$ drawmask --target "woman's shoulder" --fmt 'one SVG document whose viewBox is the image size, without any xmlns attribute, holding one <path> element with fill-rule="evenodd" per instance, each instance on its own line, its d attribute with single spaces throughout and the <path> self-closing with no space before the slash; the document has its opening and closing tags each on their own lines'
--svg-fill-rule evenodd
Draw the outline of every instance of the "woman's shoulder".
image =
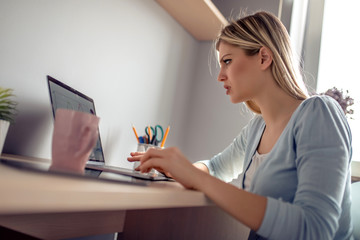
<svg viewBox="0 0 360 240">
<path fill-rule="evenodd" d="M 308 114 L 312 116 L 316 115 L 314 116 L 318 115 L 312 113 L 316 113 L 320 114 L 322 112 L 330 112 L 333 114 L 337 114 L 344 115 L 343 111 L 341 107 L 337 101 L 333 98 L 329 96 L 325 95 L 314 95 L 304 100 L 301 104 L 299 108 L 299 111 L 303 113 L 301 114 L 310 113 Z"/>
<path fill-rule="evenodd" d="M 342 126 L 349 129 L 345 114 L 343 110 L 337 101 L 333 98 L 329 96 L 325 95 L 317 95 L 309 98 L 305 100 L 301 103 L 293 117 L 293 123 L 292 125 L 294 129 L 302 128 L 306 126 L 314 131 L 322 131 L 319 129 L 325 130 L 325 128 L 329 128 L 338 127 Z"/>
<path fill-rule="evenodd" d="M 310 97 L 306 99 L 305 99 L 303 103 L 306 105 L 326 105 L 333 106 L 338 105 L 338 102 L 333 98 L 329 96 L 325 95 L 315 95 Z"/>
</svg>

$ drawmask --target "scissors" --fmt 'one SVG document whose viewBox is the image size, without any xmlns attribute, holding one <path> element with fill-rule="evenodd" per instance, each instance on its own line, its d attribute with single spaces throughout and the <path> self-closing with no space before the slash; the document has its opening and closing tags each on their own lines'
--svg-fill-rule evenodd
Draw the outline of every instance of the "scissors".
<svg viewBox="0 0 360 240">
<path fill-rule="evenodd" d="M 158 125 L 155 125 L 155 127 L 150 127 L 150 131 L 151 131 L 149 134 L 149 127 L 145 127 L 145 132 L 149 140 L 149 143 L 154 145 L 158 145 L 162 140 L 164 136 L 164 132 L 162 126 Z M 150 138 L 151 135 L 151 140 Z"/>
</svg>

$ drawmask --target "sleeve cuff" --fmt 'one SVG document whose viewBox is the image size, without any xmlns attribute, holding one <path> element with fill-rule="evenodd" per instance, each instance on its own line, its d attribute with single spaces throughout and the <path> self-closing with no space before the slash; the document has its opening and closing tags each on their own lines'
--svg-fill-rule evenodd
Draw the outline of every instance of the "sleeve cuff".
<svg viewBox="0 0 360 240">
<path fill-rule="evenodd" d="M 277 214 L 279 211 L 279 205 L 277 200 L 268 197 L 267 200 L 267 204 L 265 214 L 261 225 L 257 232 L 257 234 L 261 235 L 261 236 L 266 238 L 270 238 L 275 228 L 275 224 L 277 221 L 276 216 L 277 218 Z"/>
<path fill-rule="evenodd" d="M 210 160 L 200 160 L 202 161 L 198 161 L 194 163 L 201 163 L 205 165 L 208 169 L 209 170 L 209 174 L 212 176 L 214 176 L 215 173 L 214 172 L 213 168 L 212 168 Z"/>
</svg>

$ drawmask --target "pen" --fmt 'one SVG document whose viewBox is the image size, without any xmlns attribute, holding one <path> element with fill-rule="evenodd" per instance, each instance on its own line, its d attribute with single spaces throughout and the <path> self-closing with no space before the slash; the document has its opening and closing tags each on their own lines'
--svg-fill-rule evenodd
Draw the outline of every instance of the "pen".
<svg viewBox="0 0 360 240">
<path fill-rule="evenodd" d="M 140 143 L 138 135 L 134 125 L 132 123 L 132 128 L 136 137 L 136 138 L 138 142 L 139 143 Z"/>
<path fill-rule="evenodd" d="M 161 143 L 161 147 L 160 145 L 161 148 L 164 147 L 165 142 L 169 132 L 170 126 L 168 126 L 165 132 L 164 137 Z"/>
</svg>

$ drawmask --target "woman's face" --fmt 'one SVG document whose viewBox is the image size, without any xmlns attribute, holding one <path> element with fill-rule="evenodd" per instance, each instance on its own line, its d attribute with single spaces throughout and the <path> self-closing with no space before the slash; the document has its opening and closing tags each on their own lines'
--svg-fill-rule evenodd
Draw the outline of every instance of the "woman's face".
<svg viewBox="0 0 360 240">
<path fill-rule="evenodd" d="M 247 56 L 244 50 L 238 47 L 224 42 L 220 42 L 219 49 L 220 68 L 220 72 L 218 77 L 218 81 L 223 82 L 224 86 L 226 90 L 226 94 L 230 96 L 231 102 L 236 103 L 242 102 L 253 99 L 256 95 L 261 87 L 261 81 L 259 64 L 261 63 L 261 59 L 260 54 L 256 54 L 253 56 Z"/>
</svg>

